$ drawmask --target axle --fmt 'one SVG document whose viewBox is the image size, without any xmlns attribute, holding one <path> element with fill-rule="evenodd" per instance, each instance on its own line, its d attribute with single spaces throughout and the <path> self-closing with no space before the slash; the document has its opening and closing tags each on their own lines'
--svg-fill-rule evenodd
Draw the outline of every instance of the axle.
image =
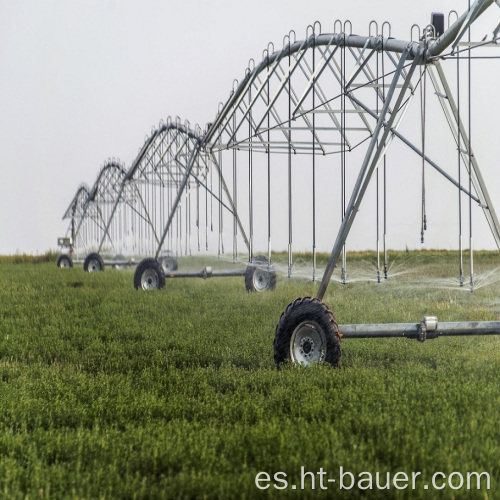
<svg viewBox="0 0 500 500">
<path fill-rule="evenodd" d="M 460 322 L 448 322 L 438 323 L 437 317 L 431 316 L 425 316 L 420 323 L 400 323 L 378 324 L 357 324 L 339 325 L 338 329 L 344 339 L 353 338 L 379 338 L 388 337 L 392 338 L 401 337 L 416 339 L 422 342 L 428 339 L 432 339 L 442 336 L 490 335 L 500 335 L 500 321 Z"/>
<path fill-rule="evenodd" d="M 175 271 L 169 272 L 165 274 L 165 278 L 187 278 L 196 277 L 205 279 L 213 277 L 225 277 L 244 276 L 246 272 L 246 269 L 224 270 L 214 270 L 208 266 L 200 271 L 192 271 L 188 270 L 184 271 Z"/>
</svg>

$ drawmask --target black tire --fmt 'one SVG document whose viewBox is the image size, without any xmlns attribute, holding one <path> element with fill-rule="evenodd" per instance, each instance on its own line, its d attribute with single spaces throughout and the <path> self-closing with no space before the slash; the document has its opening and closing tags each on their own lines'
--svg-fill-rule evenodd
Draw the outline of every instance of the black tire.
<svg viewBox="0 0 500 500">
<path fill-rule="evenodd" d="M 57 267 L 64 268 L 69 268 L 73 267 L 73 263 L 72 259 L 69 255 L 65 254 L 62 254 L 58 256 L 57 263 Z"/>
<path fill-rule="evenodd" d="M 152 290 L 164 288 L 165 284 L 165 276 L 162 267 L 156 259 L 148 258 L 141 261 L 136 268 L 134 275 L 134 289 Z"/>
<path fill-rule="evenodd" d="M 90 253 L 86 258 L 83 265 L 84 272 L 93 272 L 104 271 L 104 262 L 101 256 L 97 253 Z"/>
<path fill-rule="evenodd" d="M 176 258 L 173 254 L 168 254 L 170 255 L 163 255 L 159 257 L 158 261 L 160 264 L 163 270 L 164 274 L 167 274 L 178 269 L 178 262 Z"/>
<path fill-rule="evenodd" d="M 248 264 L 245 273 L 245 287 L 248 292 L 260 292 L 270 290 L 274 290 L 276 286 L 277 276 L 273 265 L 269 263 L 267 257 L 263 256 L 256 256 L 251 263 Z"/>
<path fill-rule="evenodd" d="M 291 303 L 282 314 L 276 328 L 274 342 L 274 360 L 278 367 L 285 362 L 298 363 L 306 365 L 316 362 L 326 362 L 338 368 L 340 362 L 341 352 L 340 337 L 337 323 L 330 309 L 322 302 L 315 298 L 308 297 L 298 299 Z"/>
</svg>

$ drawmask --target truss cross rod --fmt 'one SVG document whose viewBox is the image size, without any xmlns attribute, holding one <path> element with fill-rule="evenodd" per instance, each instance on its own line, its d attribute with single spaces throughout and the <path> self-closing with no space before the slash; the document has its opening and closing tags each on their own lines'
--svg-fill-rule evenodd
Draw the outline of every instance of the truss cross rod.
<svg viewBox="0 0 500 500">
<path fill-rule="evenodd" d="M 215 166 L 221 182 L 224 191 L 228 199 L 229 204 L 231 208 L 230 212 L 235 217 L 242 236 L 248 251 L 250 252 L 250 244 L 245 232 L 237 211 L 234 203 L 224 178 L 222 174 L 222 171 L 213 153 L 211 153 L 213 163 Z"/>
<path fill-rule="evenodd" d="M 191 152 L 187 166 L 175 199 L 172 205 L 168 220 L 163 233 L 161 237 L 159 242 L 157 251 L 155 255 L 155 259 L 158 259 L 160 252 L 173 219 L 175 213 L 179 204 L 185 188 L 187 184 L 191 171 L 195 163 L 195 161 L 199 153 L 200 139 L 196 139 L 196 143 Z"/>
<path fill-rule="evenodd" d="M 228 118 L 232 109 L 243 97 L 249 84 L 254 80 L 256 75 L 265 70 L 268 66 L 272 66 L 272 70 L 268 76 L 268 79 L 275 72 L 279 64 L 284 57 L 302 50 L 304 41 L 295 42 L 281 50 L 277 51 L 266 58 L 250 72 L 248 72 L 228 100 L 214 122 L 210 126 L 203 140 L 205 145 L 210 143 L 216 134 L 218 138 L 229 122 Z M 339 40 L 347 47 L 360 48 L 377 48 L 381 37 L 369 37 L 356 35 L 320 34 L 316 36 L 315 47 L 331 45 L 333 37 L 335 43 L 340 43 Z M 391 51 L 399 53 L 407 53 L 406 58 L 413 58 L 417 56 L 420 45 L 416 42 L 408 42 L 391 38 L 383 38 L 383 46 L 386 51 Z M 254 103 L 259 94 L 258 91 L 253 100 Z M 223 126 L 222 131 L 218 132 L 219 128 Z"/>
<path fill-rule="evenodd" d="M 482 207 L 491 230 L 498 248 L 500 249 L 500 223 L 492 203 L 485 183 L 479 168 L 476 158 L 473 153 L 471 148 L 470 141 L 459 115 L 457 105 L 454 100 L 451 90 L 439 61 L 436 61 L 434 64 L 446 94 L 448 98 L 448 102 L 454 117 L 455 121 L 459 128 L 461 137 L 464 145 L 470 158 L 470 167 L 472 170 L 472 181 L 475 189 L 480 199 L 478 202 Z M 469 170 L 469 161 L 465 162 L 466 170 Z"/>
<path fill-rule="evenodd" d="M 327 58 L 325 58 L 325 53 L 329 50 L 331 43 L 326 48 L 324 52 L 320 51 L 321 57 L 323 60 L 323 64 L 314 70 L 308 82 L 307 86 L 299 100 L 295 108 L 292 113 L 292 116 L 295 116 L 313 87 L 313 84 L 318 81 L 319 78 L 327 67 L 329 67 L 330 60 L 334 57 L 340 45 L 336 43 L 335 47 Z M 332 37 L 331 44 L 334 40 Z"/>
<path fill-rule="evenodd" d="M 73 239 L 73 244 L 76 244 L 76 237 L 80 232 L 81 227 L 85 218 L 86 217 L 89 205 L 89 191 L 85 188 L 80 188 L 75 198 L 78 197 L 80 192 L 86 192 L 87 196 L 85 202 L 82 207 L 82 209 L 76 229 L 75 230 L 74 225 L 75 213 L 77 208 L 76 203 L 72 210 L 72 214 L 71 216 L 73 223 L 74 235 L 72 235 Z M 68 214 L 69 207 L 67 212 Z"/>
<path fill-rule="evenodd" d="M 356 58 L 356 64 L 357 68 L 354 69 L 353 73 L 345 85 L 346 88 L 350 87 L 351 85 L 359 74 L 364 68 L 367 64 L 372 56 L 379 50 L 382 45 L 382 39 L 380 38 L 377 46 L 372 49 L 366 58 L 363 59 L 364 54 L 368 45 L 368 39 L 365 46 L 362 50 L 358 58 Z M 364 60 L 361 62 L 362 59 Z"/>
<path fill-rule="evenodd" d="M 381 138 L 379 140 L 379 136 L 384 124 L 384 120 L 393 97 L 406 60 L 410 53 L 410 43 L 405 51 L 402 55 L 390 86 L 387 96 L 365 156 L 365 159 L 361 168 L 346 211 L 346 215 L 340 227 L 337 238 L 328 262 L 316 297 L 320 300 L 322 300 L 327 288 L 350 229 L 354 221 L 357 212 L 381 153 L 396 117 L 397 113 L 392 114 Z M 421 61 L 421 51 L 420 54 L 415 58 L 400 90 L 394 109 L 399 109 L 400 107 L 414 71 L 416 67 Z M 374 155 L 373 154 L 378 141 L 379 145 Z"/>
<path fill-rule="evenodd" d="M 141 217 L 150 225 L 151 229 L 154 237 L 158 244 L 158 237 L 156 232 L 155 227 L 152 221 L 147 207 L 140 192 L 136 187 L 137 194 L 142 206 L 144 210 L 145 216 Z"/>
<path fill-rule="evenodd" d="M 158 173 L 157 168 L 155 168 L 159 163 L 163 161 L 165 156 L 169 150 L 173 142 L 170 143 L 170 147 L 166 149 L 163 153 L 159 154 L 159 159 L 155 164 L 154 158 L 163 142 L 163 137 L 156 146 L 154 150 L 150 155 L 146 155 L 145 160 L 146 164 L 142 170 L 141 174 L 145 174 L 146 166 L 149 166 L 156 176 L 160 181 L 162 180 Z M 177 135 L 179 132 L 177 130 Z"/>
<path fill-rule="evenodd" d="M 416 146 L 400 133 L 393 127 L 390 131 L 392 135 L 394 135 L 421 157 L 438 172 L 468 196 L 472 198 L 476 202 L 482 206 L 480 199 L 475 196 L 466 189 L 454 179 L 431 159 L 426 155 Z M 377 118 L 377 114 L 367 107 L 363 103 L 353 96 L 350 97 L 369 114 L 375 118 Z M 384 121 L 384 128 L 389 125 Z"/>
<path fill-rule="evenodd" d="M 196 180 L 199 185 L 199 186 L 203 187 L 206 192 L 208 193 L 230 213 L 233 215 L 234 214 L 232 209 L 227 205 L 205 184 L 192 172 L 190 172 L 190 176 Z M 185 168 L 183 164 L 177 159 L 175 159 L 175 161 L 180 167 L 184 169 Z"/>
<path fill-rule="evenodd" d="M 128 180 L 131 179 L 136 169 L 148 150 L 149 147 L 154 140 L 157 136 L 160 131 L 156 130 L 155 131 L 144 144 L 137 157 L 124 178 L 120 188 L 119 193 L 115 202 L 109 218 L 105 227 L 103 236 L 100 242 L 97 252 L 100 253 L 106 237 L 109 233 L 109 229 L 115 213 Z"/>
<path fill-rule="evenodd" d="M 254 69 L 251 73 L 247 73 L 245 77 L 224 107 L 211 129 L 216 130 L 223 121 L 226 120 L 226 124 L 219 132 L 216 141 L 227 128 L 230 123 L 229 116 L 231 108 L 236 109 L 244 98 L 246 89 L 252 84 L 259 72 Z M 273 54 L 273 58 L 272 62 L 273 66 L 266 79 L 261 85 L 249 106 L 247 111 L 241 120 L 243 120 L 250 109 L 251 109 L 265 87 L 266 83 L 276 71 L 282 60 L 287 54 L 286 48 L 284 48 L 277 53 Z M 210 132 L 207 132 L 206 142 L 211 138 Z M 236 135 L 236 129 L 232 135 Z M 270 62 L 270 57 L 266 59 Z"/>
<path fill-rule="evenodd" d="M 121 197 L 126 186 L 127 181 L 124 179 L 121 185 L 119 193 L 114 204 L 110 215 L 105 227 L 103 235 L 98 248 L 97 252 L 100 253 L 105 240 L 107 235 L 109 235 L 109 230 L 115 213 L 120 201 Z"/>
<path fill-rule="evenodd" d="M 260 128 L 271 108 L 273 108 L 276 102 L 279 97 L 295 71 L 300 65 L 301 60 L 304 58 L 307 49 L 311 47 L 314 41 L 314 35 L 312 35 L 309 40 L 304 41 L 301 46 L 299 50 L 304 49 L 298 56 L 296 56 L 293 62 L 293 67 L 291 62 L 286 72 L 283 79 L 279 78 L 281 84 L 275 93 L 275 94 L 267 106 L 262 119 L 256 124 L 256 129 Z M 234 131 L 233 136 L 230 141 L 234 138 L 237 132 L 246 116 L 243 117 L 238 126 Z M 290 56 L 292 52 L 288 51 L 288 55 Z"/>
<path fill-rule="evenodd" d="M 309 90 L 305 90 L 307 94 L 311 88 L 313 88 L 312 97 L 314 103 L 317 96 L 320 99 L 321 103 L 328 111 L 333 119 L 333 115 L 331 107 L 326 98 L 317 77 L 315 75 L 316 69 L 314 64 L 310 66 L 305 57 L 304 61 L 307 71 L 303 68 L 301 63 L 298 64 L 304 76 L 304 77 L 308 79 Z M 323 129 L 313 125 L 307 116 L 308 112 L 303 110 L 298 116 L 302 117 L 308 129 L 312 134 L 323 154 L 326 153 L 323 143 L 317 135 L 317 131 Z M 302 107 L 294 102 L 295 108 L 291 115 L 295 121 L 295 113 Z M 315 117 L 316 103 L 313 107 L 313 116 L 312 121 L 315 122 Z M 313 59 L 315 59 L 314 54 L 316 47 L 314 42 L 313 49 Z M 332 58 L 339 46 L 337 45 L 331 56 Z M 293 90 L 294 97 L 296 101 L 298 101 L 298 97 Z M 319 53 L 324 57 L 324 53 L 318 48 Z M 326 46 L 325 52 L 329 50 L 330 46 Z M 329 64 L 330 57 L 324 67 Z M 335 118 L 332 123 L 336 123 Z M 311 75 L 309 80 L 309 74 Z M 313 155 L 315 154 L 313 149 Z"/>
<path fill-rule="evenodd" d="M 177 129 L 175 134 L 171 140 L 169 142 L 168 146 L 165 150 L 160 156 L 159 160 L 160 162 L 164 160 L 165 156 L 169 153 L 175 142 L 180 133 L 181 132 Z M 147 163 L 151 166 L 159 180 L 162 185 L 164 185 L 163 179 L 162 179 L 158 173 L 157 169 L 154 168 L 154 165 L 152 161 L 152 158 L 148 158 L 147 160 L 146 158 Z M 173 179 L 172 175 L 169 170 L 168 172 L 169 176 Z M 155 154 L 156 152 L 160 146 L 161 142 L 156 149 Z"/>
<path fill-rule="evenodd" d="M 347 91 L 345 84 L 345 76 L 342 69 L 337 61 L 334 58 L 333 61 L 335 68 L 329 64 L 331 70 L 338 82 L 343 92 L 346 92 L 346 96 L 351 102 L 355 108 L 354 112 L 357 112 L 370 134 L 374 133 L 372 132 L 370 125 L 363 113 L 359 113 L 359 111 L 354 104 L 354 101 L 352 101 L 352 94 Z M 343 142 L 347 147 L 350 152 L 352 145 L 347 136 L 345 132 L 345 127 L 337 126 L 339 131 Z M 342 111 L 343 116 L 345 121 L 345 115 L 346 111 L 345 106 Z M 389 111 L 390 114 L 390 108 Z"/>
</svg>

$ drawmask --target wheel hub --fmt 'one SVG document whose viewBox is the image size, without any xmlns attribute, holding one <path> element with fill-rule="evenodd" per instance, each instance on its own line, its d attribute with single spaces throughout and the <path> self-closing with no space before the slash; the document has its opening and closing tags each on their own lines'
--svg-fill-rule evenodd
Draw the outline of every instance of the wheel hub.
<svg viewBox="0 0 500 500">
<path fill-rule="evenodd" d="M 300 364 L 309 365 L 316 362 L 321 362 L 325 360 L 326 346 L 326 338 L 324 333 L 320 326 L 315 322 L 309 321 L 300 323 L 292 334 L 290 344 L 290 357 L 292 361 Z"/>
<path fill-rule="evenodd" d="M 268 286 L 269 276 L 268 272 L 262 269 L 256 269 L 254 273 L 254 286 L 257 291 L 261 291 L 266 290 Z"/>
<path fill-rule="evenodd" d="M 142 287 L 144 290 L 148 290 L 157 289 L 159 286 L 159 282 L 157 273 L 153 270 L 152 269 L 148 269 L 146 270 L 145 270 L 141 278 L 141 283 Z"/>
<path fill-rule="evenodd" d="M 88 267 L 88 271 L 91 272 L 100 271 L 100 265 L 98 261 L 96 260 L 91 260 Z"/>
<path fill-rule="evenodd" d="M 309 356 L 314 349 L 314 342 L 311 338 L 307 337 L 305 337 L 301 340 L 300 344 L 301 348 L 301 353 L 305 355 L 305 356 Z"/>
</svg>

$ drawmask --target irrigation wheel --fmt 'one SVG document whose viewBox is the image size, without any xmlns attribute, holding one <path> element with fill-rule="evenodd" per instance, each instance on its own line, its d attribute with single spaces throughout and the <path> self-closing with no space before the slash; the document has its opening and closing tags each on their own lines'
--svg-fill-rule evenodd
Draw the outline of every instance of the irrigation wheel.
<svg viewBox="0 0 500 500">
<path fill-rule="evenodd" d="M 165 286 L 165 278 L 162 267 L 156 259 L 148 258 L 141 261 L 135 270 L 134 279 L 134 288 L 137 289 L 141 288 L 146 291 L 160 289 Z"/>
<path fill-rule="evenodd" d="M 308 297 L 297 299 L 288 306 L 281 316 L 276 328 L 274 343 L 274 359 L 277 366 L 287 361 L 298 364 L 309 365 L 319 362 L 325 362 L 337 367 L 339 366 L 341 352 L 340 337 L 337 323 L 332 313 L 324 303 L 315 298 Z"/>
<path fill-rule="evenodd" d="M 66 254 L 60 254 L 57 260 L 57 267 L 64 268 L 69 268 L 73 267 L 73 262 L 70 256 Z"/>
<path fill-rule="evenodd" d="M 84 272 L 93 272 L 104 271 L 104 262 L 101 256 L 97 253 L 90 253 L 86 258 L 83 265 Z"/>
<path fill-rule="evenodd" d="M 248 292 L 253 292 L 255 291 L 260 292 L 268 290 L 274 290 L 276 286 L 277 276 L 273 265 L 269 263 L 267 257 L 263 256 L 256 256 L 248 265 L 245 272 L 245 287 Z"/>
<path fill-rule="evenodd" d="M 174 254 L 170 251 L 166 251 L 160 255 L 158 261 L 162 268 L 164 273 L 167 274 L 172 271 L 178 270 L 178 262 Z"/>
</svg>

